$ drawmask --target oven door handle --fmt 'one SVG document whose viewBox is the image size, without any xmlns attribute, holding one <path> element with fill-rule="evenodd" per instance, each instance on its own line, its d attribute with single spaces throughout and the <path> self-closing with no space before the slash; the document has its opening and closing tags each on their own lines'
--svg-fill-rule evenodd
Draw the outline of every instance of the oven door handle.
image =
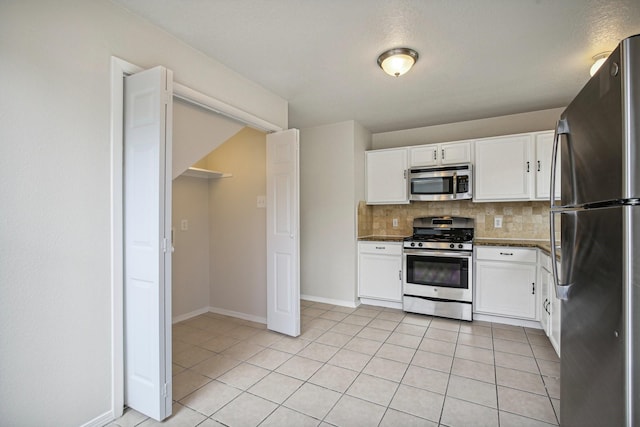
<svg viewBox="0 0 640 427">
<path fill-rule="evenodd" d="M 426 249 L 404 249 L 403 252 L 408 255 L 414 255 L 431 256 L 444 257 L 467 258 L 472 258 L 472 253 L 449 251 L 442 251 Z"/>
</svg>

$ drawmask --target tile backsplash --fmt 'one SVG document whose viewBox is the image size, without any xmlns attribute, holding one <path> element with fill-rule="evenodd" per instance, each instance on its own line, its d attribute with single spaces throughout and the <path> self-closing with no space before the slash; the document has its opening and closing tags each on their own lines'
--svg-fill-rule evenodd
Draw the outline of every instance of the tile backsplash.
<svg viewBox="0 0 640 427">
<path fill-rule="evenodd" d="M 358 207 L 358 237 L 375 236 L 408 236 L 412 234 L 412 225 L 414 217 L 431 216 L 454 216 L 471 217 L 475 219 L 475 238 L 483 238 L 507 239 L 511 238 L 548 240 L 549 236 L 549 203 L 544 201 L 534 202 L 475 203 L 467 201 L 414 202 L 403 205 L 366 205 L 365 201 L 360 201 Z M 502 228 L 494 228 L 494 219 L 497 215 L 502 217 Z M 393 227 L 393 218 L 398 218 L 398 227 Z"/>
</svg>

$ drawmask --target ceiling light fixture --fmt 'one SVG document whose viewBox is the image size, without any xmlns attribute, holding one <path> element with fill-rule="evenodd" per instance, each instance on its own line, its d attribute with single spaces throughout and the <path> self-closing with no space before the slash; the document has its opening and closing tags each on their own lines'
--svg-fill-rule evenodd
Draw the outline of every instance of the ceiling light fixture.
<svg viewBox="0 0 640 427">
<path fill-rule="evenodd" d="M 608 52 L 602 52 L 592 57 L 594 61 L 594 62 L 590 69 L 590 76 L 593 76 L 607 59 L 611 52 L 607 51 Z"/>
<path fill-rule="evenodd" d="M 386 51 L 379 56 L 377 60 L 378 65 L 389 75 L 397 77 L 402 75 L 409 71 L 418 59 L 418 54 L 415 50 L 408 48 L 395 48 Z"/>
</svg>

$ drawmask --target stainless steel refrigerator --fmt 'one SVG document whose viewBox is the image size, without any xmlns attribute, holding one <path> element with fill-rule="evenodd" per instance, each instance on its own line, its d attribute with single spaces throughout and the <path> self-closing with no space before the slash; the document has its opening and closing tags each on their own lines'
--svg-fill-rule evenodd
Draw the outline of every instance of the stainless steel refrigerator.
<svg viewBox="0 0 640 427">
<path fill-rule="evenodd" d="M 560 422 L 562 426 L 640 426 L 640 62 L 640 34 L 623 40 L 596 74 L 589 81 L 561 115 L 554 144 L 553 172 L 557 156 L 561 159 L 561 199 L 551 203 L 551 242 L 554 243 L 555 229 L 559 218 L 561 234 L 561 270 L 554 272 L 556 294 L 561 300 L 561 379 Z M 552 176 L 552 191 L 557 177 Z"/>
</svg>

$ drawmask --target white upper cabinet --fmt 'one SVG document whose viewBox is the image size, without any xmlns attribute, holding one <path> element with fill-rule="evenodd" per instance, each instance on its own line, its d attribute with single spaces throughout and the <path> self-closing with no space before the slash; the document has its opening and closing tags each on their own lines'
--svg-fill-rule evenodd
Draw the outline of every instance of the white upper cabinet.
<svg viewBox="0 0 640 427">
<path fill-rule="evenodd" d="M 367 204 L 402 204 L 409 203 L 408 192 L 407 174 L 408 160 L 408 149 L 405 147 L 401 148 L 367 151 L 366 156 L 366 200 Z"/>
<path fill-rule="evenodd" d="M 554 131 L 535 133 L 536 176 L 535 181 L 535 199 L 540 200 L 550 200 L 550 186 L 551 170 L 552 154 Z M 556 199 L 560 199 L 560 156 L 558 153 L 558 158 L 556 164 L 556 174 L 555 191 Z"/>
<path fill-rule="evenodd" d="M 453 142 L 436 144 L 432 144 L 409 147 L 409 163 L 411 167 L 426 166 L 432 166 L 472 162 L 472 154 L 473 146 L 471 141 L 462 141 L 460 142 Z"/>
<path fill-rule="evenodd" d="M 532 148 L 533 135 L 530 133 L 483 139 L 475 141 L 475 176 L 474 201 L 496 201 L 519 200 L 530 200 L 533 186 L 533 169 L 534 171 Z"/>
</svg>

